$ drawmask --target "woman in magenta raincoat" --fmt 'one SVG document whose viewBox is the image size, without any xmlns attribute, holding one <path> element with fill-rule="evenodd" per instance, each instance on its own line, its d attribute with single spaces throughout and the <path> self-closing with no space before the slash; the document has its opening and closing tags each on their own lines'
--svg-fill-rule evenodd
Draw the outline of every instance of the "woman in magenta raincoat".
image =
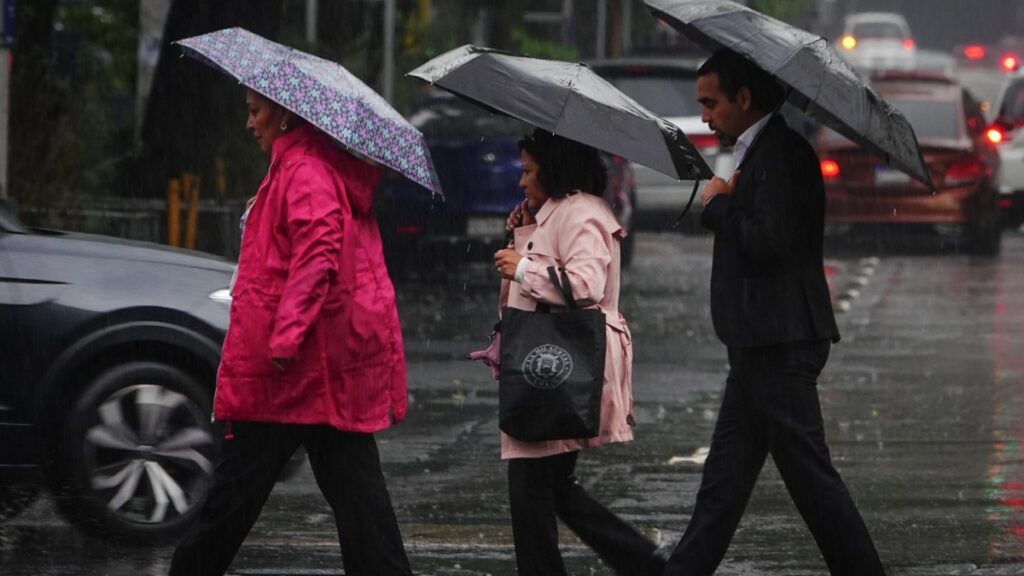
<svg viewBox="0 0 1024 576">
<path fill-rule="evenodd" d="M 214 420 L 224 423 L 225 435 L 214 483 L 198 521 L 175 550 L 171 576 L 223 575 L 261 509 L 283 467 L 300 445 L 305 447 L 318 485 L 334 511 L 346 575 L 407 575 L 411 572 L 381 469 L 374 434 L 406 416 L 406 370 L 394 291 L 384 264 L 380 236 L 371 207 L 378 170 L 343 151 L 331 139 L 280 106 L 249 89 L 247 128 L 270 159 L 270 167 L 245 217 L 239 265 L 233 286 L 230 327 L 225 339 L 214 404 Z"/>
<path fill-rule="evenodd" d="M 538 129 L 520 143 L 523 172 L 519 183 L 527 199 L 510 214 L 508 225 L 513 230 L 514 248 L 499 250 L 493 258 L 503 281 L 498 305 L 533 311 L 539 303 L 548 304 L 555 310 L 566 305 L 564 298 L 547 276 L 549 266 L 563 267 L 568 276 L 572 293 L 580 307 L 595 307 L 605 313 L 607 342 L 599 435 L 593 438 L 534 442 L 520 441 L 501 433 L 501 456 L 508 461 L 509 498 L 518 575 L 523 576 L 555 576 L 567 574 L 558 547 L 557 516 L 618 573 L 639 576 L 661 573 L 665 559 L 656 552 L 656 545 L 589 496 L 577 480 L 575 468 L 579 450 L 633 439 L 632 344 L 627 324 L 618 309 L 620 277 L 620 241 L 626 233 L 601 195 L 606 185 L 606 171 L 595 149 Z M 498 345 L 470 355 L 498 369 Z"/>
</svg>

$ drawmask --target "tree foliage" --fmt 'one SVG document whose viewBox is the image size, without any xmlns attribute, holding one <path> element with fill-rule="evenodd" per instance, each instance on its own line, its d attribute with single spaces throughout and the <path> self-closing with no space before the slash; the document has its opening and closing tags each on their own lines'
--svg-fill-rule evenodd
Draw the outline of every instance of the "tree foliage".
<svg viewBox="0 0 1024 576">
<path fill-rule="evenodd" d="M 137 0 L 96 0 L 65 4 L 52 0 L 41 0 L 33 3 L 19 3 L 11 83 L 10 144 L 10 192 L 23 206 L 72 205 L 109 188 L 121 160 L 127 153 L 131 140 L 131 99 L 134 89 L 134 56 L 137 45 Z"/>
<path fill-rule="evenodd" d="M 780 20 L 792 23 L 805 14 L 811 6 L 813 0 L 751 0 L 750 7 L 763 13 L 774 17 Z"/>
</svg>

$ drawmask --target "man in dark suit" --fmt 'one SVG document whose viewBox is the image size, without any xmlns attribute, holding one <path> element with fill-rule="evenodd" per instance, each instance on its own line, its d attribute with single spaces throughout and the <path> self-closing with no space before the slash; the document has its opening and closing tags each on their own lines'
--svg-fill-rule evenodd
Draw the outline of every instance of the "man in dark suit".
<svg viewBox="0 0 1024 576">
<path fill-rule="evenodd" d="M 730 371 L 692 517 L 663 574 L 693 576 L 712 575 L 725 554 L 766 457 L 770 453 L 797 508 L 812 533 L 832 575 L 872 576 L 885 574 L 877 552 L 845 484 L 833 466 L 826 443 L 815 380 L 826 363 L 831 343 L 839 340 L 823 268 L 824 188 L 816 154 L 805 139 L 789 128 L 777 111 L 786 94 L 768 74 L 732 51 L 716 52 L 698 71 L 697 96 L 703 107 L 702 118 L 726 145 L 735 143 L 738 170 L 728 181 L 714 177 L 702 190 L 702 225 L 715 233 L 711 287 L 711 312 L 716 333 L 728 349 Z"/>
</svg>

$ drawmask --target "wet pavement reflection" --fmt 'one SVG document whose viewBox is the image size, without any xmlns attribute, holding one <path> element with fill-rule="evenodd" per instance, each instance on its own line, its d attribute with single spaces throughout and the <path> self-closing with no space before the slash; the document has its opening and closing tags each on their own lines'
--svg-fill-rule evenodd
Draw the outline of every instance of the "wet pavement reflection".
<svg viewBox="0 0 1024 576">
<path fill-rule="evenodd" d="M 878 253 L 854 249 L 827 255 L 843 341 L 834 349 L 819 386 L 833 458 L 852 492 L 892 575 L 1024 574 L 1024 254 L 1024 235 L 1008 234 L 1001 257 L 990 259 L 934 253 Z M 464 360 L 466 351 L 483 347 L 495 319 L 497 280 L 484 262 L 451 274 L 428 274 L 399 283 L 400 305 L 410 365 L 410 416 L 406 422 L 378 436 L 390 488 L 414 569 L 423 575 L 515 574 L 505 489 L 505 469 L 498 456 L 496 385 L 482 366 Z M 640 233 L 634 267 L 625 275 L 621 307 L 634 333 L 637 441 L 587 452 L 580 459 L 579 476 L 592 494 L 657 541 L 674 542 L 686 525 L 700 477 L 701 451 L 709 441 L 727 369 L 725 352 L 712 332 L 708 306 L 710 237 Z M 0 575 L 164 575 L 172 548 L 121 548 L 79 536 L 44 497 L 26 513 L 0 526 Z M 236 575 L 343 574 L 332 518 L 307 468 L 279 484 L 231 570 Z M 827 572 L 773 465 L 767 465 L 719 574 L 821 575 Z M 566 562 L 572 574 L 612 574 L 569 533 L 562 531 Z"/>
</svg>

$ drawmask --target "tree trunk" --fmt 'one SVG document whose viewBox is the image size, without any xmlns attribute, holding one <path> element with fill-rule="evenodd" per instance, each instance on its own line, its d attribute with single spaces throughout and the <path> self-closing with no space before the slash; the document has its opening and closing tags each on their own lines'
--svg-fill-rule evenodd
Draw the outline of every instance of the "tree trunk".
<svg viewBox="0 0 1024 576">
<path fill-rule="evenodd" d="M 224 157 L 228 162 L 227 173 L 231 196 L 242 197 L 253 194 L 251 162 L 259 161 L 254 152 L 255 147 L 244 133 L 245 118 L 244 91 L 237 82 L 223 73 L 190 58 L 181 58 L 181 47 L 170 45 L 172 41 L 233 26 L 239 26 L 274 40 L 283 16 L 283 0 L 221 0 L 217 2 L 198 0 L 174 0 L 166 25 L 161 56 L 156 70 L 141 137 L 141 150 L 123 178 L 123 195 L 134 197 L 160 197 L 165 193 L 168 179 L 187 171 L 200 175 L 206 182 L 212 182 L 216 157 Z"/>
<path fill-rule="evenodd" d="M 54 137 L 65 95 L 56 78 L 54 68 L 53 36 L 55 13 L 58 0 L 36 0 L 19 3 L 18 9 L 11 83 L 9 118 L 9 166 L 10 196 L 24 206 L 36 204 L 46 187 L 45 179 L 54 154 Z"/>
</svg>

